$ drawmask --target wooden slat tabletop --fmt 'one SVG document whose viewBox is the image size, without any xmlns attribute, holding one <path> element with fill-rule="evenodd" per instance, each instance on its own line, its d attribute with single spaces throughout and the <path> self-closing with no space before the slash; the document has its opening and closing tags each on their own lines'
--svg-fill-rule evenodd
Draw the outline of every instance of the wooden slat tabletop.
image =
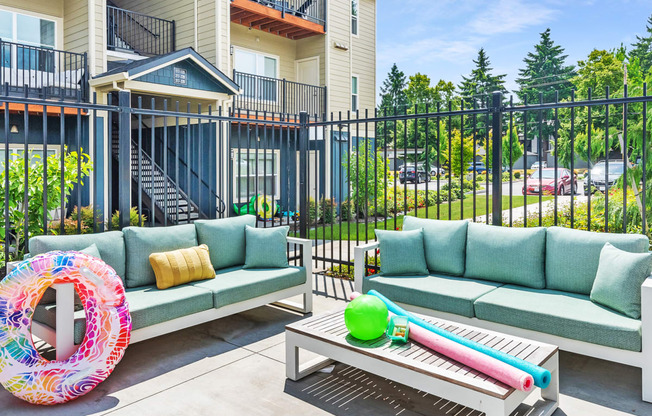
<svg viewBox="0 0 652 416">
<path fill-rule="evenodd" d="M 393 343 L 385 336 L 369 341 L 360 341 L 349 334 L 344 322 L 344 309 L 306 319 L 286 326 L 286 330 L 307 336 L 387 362 L 478 391 L 496 397 L 507 398 L 515 389 L 445 356 L 410 340 L 407 344 Z M 515 356 L 537 365 L 541 365 L 557 352 L 558 347 L 479 328 L 425 316 L 416 315 L 437 326 L 464 337 Z"/>
</svg>

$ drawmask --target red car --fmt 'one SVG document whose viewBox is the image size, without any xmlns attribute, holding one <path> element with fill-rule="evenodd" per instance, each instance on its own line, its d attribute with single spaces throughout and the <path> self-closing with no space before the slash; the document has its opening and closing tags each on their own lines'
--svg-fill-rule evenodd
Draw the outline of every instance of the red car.
<svg viewBox="0 0 652 416">
<path fill-rule="evenodd" d="M 571 174 L 568 169 L 560 168 L 557 169 L 557 181 L 555 184 L 555 168 L 544 168 L 536 171 L 526 179 L 525 183 L 522 190 L 523 194 L 533 195 L 546 194 L 551 195 L 555 193 L 559 195 L 570 194 L 572 189 L 577 193 L 577 180 L 576 175 L 573 175 L 573 188 L 571 188 Z"/>
</svg>

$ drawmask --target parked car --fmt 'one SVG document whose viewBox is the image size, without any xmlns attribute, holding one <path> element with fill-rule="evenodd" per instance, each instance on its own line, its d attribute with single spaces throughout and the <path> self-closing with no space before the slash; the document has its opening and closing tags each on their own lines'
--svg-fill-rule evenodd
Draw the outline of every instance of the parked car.
<svg viewBox="0 0 652 416">
<path fill-rule="evenodd" d="M 471 162 L 473 163 L 469 163 L 469 165 L 467 169 L 467 172 L 473 172 L 474 170 L 478 173 L 483 174 L 487 172 L 491 173 L 491 169 L 487 170 L 486 166 L 485 166 L 484 162 Z"/>
<path fill-rule="evenodd" d="M 522 190 L 522 194 L 533 195 L 546 194 L 550 195 L 554 194 L 563 195 L 572 191 L 577 192 L 577 178 L 575 174 L 571 176 L 571 172 L 567 169 L 561 168 L 557 168 L 557 177 L 555 182 L 555 168 L 542 168 L 532 173 L 526 180 Z"/>
<path fill-rule="evenodd" d="M 540 168 L 540 164 L 539 161 L 535 161 L 531 166 L 530 169 L 535 170 Z M 547 161 L 542 161 L 541 163 L 541 167 L 544 168 L 548 168 Z"/>
<path fill-rule="evenodd" d="M 604 192 L 618 180 L 624 171 L 623 160 L 609 160 L 608 173 L 608 180 L 605 180 L 606 166 L 606 161 L 600 161 L 594 165 L 590 172 L 591 183 L 589 185 L 588 174 L 584 182 L 584 195 L 588 195 L 590 189 L 592 193 L 599 191 Z"/>
<path fill-rule="evenodd" d="M 427 181 L 430 181 L 430 176 L 421 163 L 415 169 L 415 165 L 411 164 L 402 166 L 399 171 L 399 182 L 402 184 L 406 182 L 419 183 Z"/>
</svg>

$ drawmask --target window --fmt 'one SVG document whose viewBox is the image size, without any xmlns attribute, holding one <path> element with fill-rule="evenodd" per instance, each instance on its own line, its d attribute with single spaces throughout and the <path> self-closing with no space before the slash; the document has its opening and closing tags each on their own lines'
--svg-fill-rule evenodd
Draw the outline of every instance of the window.
<svg viewBox="0 0 652 416">
<path fill-rule="evenodd" d="M 1 40 L 42 48 L 54 49 L 56 42 L 55 34 L 56 30 L 54 21 L 8 11 L 0 10 L 0 36 Z M 20 69 L 54 72 L 54 53 L 50 51 L 14 45 L 4 45 L 0 54 L 2 61 L 2 66 Z"/>
<path fill-rule="evenodd" d="M 358 109 L 358 77 L 356 76 L 352 76 L 351 85 L 351 105 L 352 111 L 357 111 Z"/>
<path fill-rule="evenodd" d="M 276 199 L 280 198 L 279 164 L 280 154 L 276 151 L 261 151 L 242 149 L 240 151 L 234 150 L 234 159 L 237 166 L 234 179 L 235 183 L 235 197 L 243 201 L 248 202 L 251 197 L 257 195 L 269 195 Z"/>
<path fill-rule="evenodd" d="M 30 155 L 30 164 L 31 166 L 43 160 L 43 145 L 28 145 L 28 151 Z M 24 144 L 10 144 L 9 157 L 10 162 L 16 160 L 22 156 L 24 152 Z M 47 156 L 59 155 L 60 151 L 60 146 L 54 145 L 49 145 L 47 149 Z M 4 169 L 5 153 L 5 147 L 0 145 L 0 170 Z"/>
<path fill-rule="evenodd" d="M 246 74 L 239 74 L 235 82 L 243 88 L 243 95 L 246 97 L 270 101 L 276 101 L 277 97 L 277 71 L 278 59 L 274 57 L 251 51 L 239 49 L 235 49 L 234 68 L 238 71 Z"/>
<path fill-rule="evenodd" d="M 358 27 L 359 5 L 359 0 L 352 0 L 351 3 L 351 32 L 352 34 L 357 36 L 358 34 Z"/>
</svg>

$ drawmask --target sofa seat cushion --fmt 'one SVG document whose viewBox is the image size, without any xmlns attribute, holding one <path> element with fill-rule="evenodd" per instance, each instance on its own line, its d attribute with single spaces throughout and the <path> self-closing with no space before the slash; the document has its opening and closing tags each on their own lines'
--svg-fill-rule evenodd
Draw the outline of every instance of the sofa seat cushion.
<svg viewBox="0 0 652 416">
<path fill-rule="evenodd" d="M 164 252 L 197 246 L 197 238 L 194 224 L 185 224 L 165 227 L 127 227 L 123 229 L 126 249 L 126 288 L 132 288 L 157 284 L 154 271 L 150 264 L 149 257 L 152 253 Z"/>
<path fill-rule="evenodd" d="M 373 289 L 377 291 L 393 301 L 469 317 L 474 317 L 474 301 L 481 296 L 490 292 L 501 286 L 500 283 L 442 275 L 431 274 L 427 276 L 384 276 L 376 275 L 364 277 L 363 286 L 364 294 Z"/>
<path fill-rule="evenodd" d="M 208 290 L 187 285 L 174 287 L 164 290 L 160 290 L 154 285 L 126 289 L 126 296 L 132 320 L 132 329 L 136 330 L 185 316 L 211 309 L 213 305 L 212 293 Z M 37 307 L 33 319 L 56 329 L 56 305 L 52 304 Z M 75 312 L 75 343 L 80 344 L 85 333 L 85 312 L 82 310 Z"/>
<path fill-rule="evenodd" d="M 423 229 L 425 255 L 428 269 L 433 273 L 442 273 L 461 277 L 464 273 L 466 244 L 468 221 L 464 220 L 444 220 L 426 219 L 410 216 L 404 216 L 403 231 L 419 229 Z"/>
<path fill-rule="evenodd" d="M 522 228 L 500 227 L 476 223 L 469 223 L 466 244 L 466 263 L 464 276 L 473 279 L 489 280 L 507 284 L 513 284 L 541 289 L 545 288 L 544 266 L 546 229 L 541 227 L 533 228 Z"/>
<path fill-rule="evenodd" d="M 591 302 L 588 296 L 552 290 L 537 290 L 511 285 L 506 285 L 482 296 L 475 301 L 475 310 L 477 318 L 485 320 L 605 346 L 634 351 L 641 351 L 641 322 Z"/>
<path fill-rule="evenodd" d="M 93 244 L 95 244 L 102 260 L 114 269 L 117 275 L 125 282 L 126 266 L 125 244 L 122 231 L 108 231 L 103 233 L 77 235 L 47 236 L 35 236 L 30 238 L 29 243 L 29 249 L 31 257 L 51 251 L 57 250 L 68 251 L 72 250 L 79 251 L 86 249 Z"/>
<path fill-rule="evenodd" d="M 302 284 L 306 282 L 306 272 L 304 267 L 296 267 L 261 269 L 244 269 L 239 266 L 216 271 L 215 279 L 190 283 L 191 286 L 212 292 L 214 308 L 218 308 Z"/>
<path fill-rule="evenodd" d="M 598 268 L 600 256 L 603 246 L 608 242 L 618 249 L 634 253 L 646 253 L 649 249 L 649 241 L 646 236 L 638 234 L 624 234 L 602 233 L 557 227 L 551 227 L 547 229 L 545 266 L 546 270 L 546 288 L 589 295 L 595 279 Z"/>
</svg>

